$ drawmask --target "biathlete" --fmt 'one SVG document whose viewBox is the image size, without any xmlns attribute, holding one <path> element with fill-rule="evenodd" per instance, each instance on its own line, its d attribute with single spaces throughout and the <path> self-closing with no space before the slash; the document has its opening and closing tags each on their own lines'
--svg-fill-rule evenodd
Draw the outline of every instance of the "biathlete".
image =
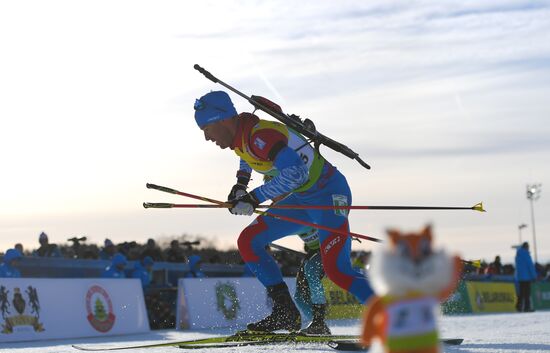
<svg viewBox="0 0 550 353">
<path fill-rule="evenodd" d="M 228 94 L 222 91 L 213 91 L 196 100 L 194 107 L 196 122 L 203 132 L 206 140 L 212 141 L 222 149 L 231 148 L 240 158 L 240 166 L 237 172 L 237 182 L 232 188 L 227 201 L 232 204 L 230 212 L 236 215 L 252 215 L 256 207 L 264 201 L 288 194 L 278 205 L 351 205 L 351 192 L 344 176 L 312 147 L 304 137 L 281 123 L 263 120 L 250 113 L 238 114 Z M 301 327 L 301 315 L 292 299 L 277 264 L 265 249 L 266 245 L 285 236 L 304 233 L 309 227 L 265 216 L 259 216 L 242 231 L 238 239 L 238 248 L 243 260 L 265 287 L 269 296 L 274 302 L 272 313 L 260 321 L 248 324 L 247 328 L 252 331 L 272 331 L 279 330 L 298 331 Z M 351 237 L 323 230 L 319 230 L 320 252 L 324 270 L 329 279 L 342 288 L 356 296 L 362 304 L 373 294 L 366 278 L 352 268 L 350 259 Z M 325 226 L 349 233 L 348 212 L 342 209 L 324 210 L 269 209 L 268 212 Z M 273 178 L 250 192 L 246 191 L 253 170 Z"/>
</svg>

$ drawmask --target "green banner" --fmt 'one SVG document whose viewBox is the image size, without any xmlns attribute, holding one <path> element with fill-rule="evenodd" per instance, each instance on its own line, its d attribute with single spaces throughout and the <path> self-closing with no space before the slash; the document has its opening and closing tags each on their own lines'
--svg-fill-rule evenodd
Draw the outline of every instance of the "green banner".
<svg viewBox="0 0 550 353">
<path fill-rule="evenodd" d="M 532 293 L 531 297 L 533 305 L 535 310 L 544 309 L 550 309 L 550 282 L 537 282 L 532 285 Z"/>
<path fill-rule="evenodd" d="M 326 300 L 328 305 L 327 315 L 327 319 L 353 319 L 361 317 L 365 308 L 364 306 L 360 304 L 356 298 L 350 293 L 339 287 L 327 278 L 323 278 L 322 282 L 324 287 Z"/>
</svg>

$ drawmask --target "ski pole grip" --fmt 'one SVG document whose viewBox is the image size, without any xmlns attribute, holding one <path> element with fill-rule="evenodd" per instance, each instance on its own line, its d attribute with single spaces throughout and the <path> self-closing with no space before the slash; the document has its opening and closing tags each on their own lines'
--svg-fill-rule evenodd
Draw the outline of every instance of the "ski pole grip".
<svg viewBox="0 0 550 353">
<path fill-rule="evenodd" d="M 198 65 L 199 64 L 195 64 L 194 66 L 194 70 L 195 69 L 201 73 L 207 78 L 217 84 L 218 80 L 216 77 L 206 70 Z"/>
</svg>

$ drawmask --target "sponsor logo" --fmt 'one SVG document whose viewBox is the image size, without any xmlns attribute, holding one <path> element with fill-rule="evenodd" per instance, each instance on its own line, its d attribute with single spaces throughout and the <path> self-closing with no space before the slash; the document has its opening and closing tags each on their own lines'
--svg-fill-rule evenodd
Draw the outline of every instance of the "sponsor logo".
<svg viewBox="0 0 550 353">
<path fill-rule="evenodd" d="M 39 322 L 40 308 L 40 304 L 37 289 L 29 285 L 25 291 L 18 287 L 13 288 L 13 293 L 10 300 L 10 290 L 4 286 L 0 286 L 0 309 L 2 317 L 4 321 L 1 325 L 1 329 L 0 333 L 5 334 L 9 334 L 21 332 L 41 332 L 45 330 L 43 324 Z"/>
<path fill-rule="evenodd" d="M 346 196 L 344 195 L 333 194 L 332 197 L 334 206 L 348 206 L 348 200 Z M 334 211 L 336 215 L 340 216 L 347 217 L 348 213 L 348 209 L 335 209 Z"/>
<path fill-rule="evenodd" d="M 326 254 L 330 251 L 332 247 L 341 241 L 341 236 L 337 236 L 328 243 L 324 248 L 324 254 Z"/>
<path fill-rule="evenodd" d="M 86 295 L 86 301 L 87 319 L 93 328 L 100 332 L 105 333 L 111 330 L 114 325 L 116 317 L 113 313 L 113 307 L 112 302 L 106 290 L 96 284 L 95 286 L 90 287 Z"/>
<path fill-rule="evenodd" d="M 265 148 L 266 144 L 267 143 L 258 137 L 254 139 L 254 145 L 256 145 L 259 149 L 263 150 Z"/>
<path fill-rule="evenodd" d="M 240 308 L 240 304 L 234 285 L 229 282 L 225 283 L 218 282 L 215 287 L 217 307 L 217 310 L 222 312 L 223 315 L 226 320 L 235 320 L 238 312 Z"/>
<path fill-rule="evenodd" d="M 217 116 L 213 116 L 207 119 L 207 123 L 213 121 L 218 120 L 220 117 L 220 115 L 215 115 Z"/>
</svg>

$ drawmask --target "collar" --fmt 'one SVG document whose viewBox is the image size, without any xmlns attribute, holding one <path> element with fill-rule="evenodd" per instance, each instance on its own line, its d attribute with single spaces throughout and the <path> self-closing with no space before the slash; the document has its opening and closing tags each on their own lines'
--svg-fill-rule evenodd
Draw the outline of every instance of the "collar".
<svg viewBox="0 0 550 353">
<path fill-rule="evenodd" d="M 231 148 L 232 150 L 239 149 L 243 150 L 243 136 L 247 139 L 250 137 L 250 133 L 253 127 L 259 122 L 259 118 L 253 114 L 249 113 L 242 113 L 238 115 L 238 122 L 237 129 Z"/>
</svg>

